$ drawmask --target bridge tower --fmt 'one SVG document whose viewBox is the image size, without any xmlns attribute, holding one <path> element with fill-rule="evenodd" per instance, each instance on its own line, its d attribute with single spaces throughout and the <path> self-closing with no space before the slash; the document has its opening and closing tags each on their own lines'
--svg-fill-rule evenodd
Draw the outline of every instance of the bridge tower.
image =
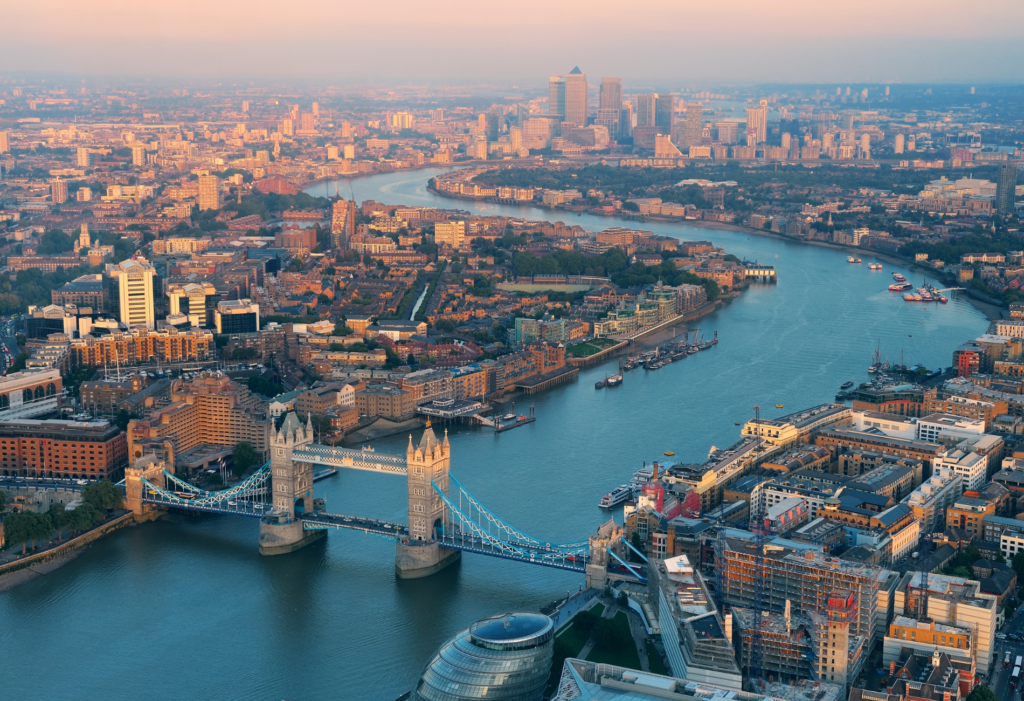
<svg viewBox="0 0 1024 701">
<path fill-rule="evenodd" d="M 449 488 L 450 446 L 446 430 L 443 441 L 438 441 L 429 420 L 418 445 L 414 447 L 411 433 L 407 450 L 408 513 L 409 537 L 397 543 L 395 567 L 398 578 L 409 579 L 425 577 L 433 574 L 459 559 L 462 552 L 442 547 L 436 540 L 436 529 L 446 521 L 446 506 L 431 484 L 435 482 L 446 495 Z"/>
<path fill-rule="evenodd" d="M 293 460 L 293 451 L 313 443 L 313 429 L 310 419 L 304 427 L 295 413 L 291 412 L 285 417 L 280 431 L 273 431 L 270 443 L 271 461 L 272 508 L 260 520 L 259 549 L 262 555 L 276 555 L 292 552 L 326 535 L 326 530 L 316 530 L 304 531 L 302 522 L 296 517 L 296 513 L 313 513 L 313 490 L 312 467 L 310 463 Z"/>
<path fill-rule="evenodd" d="M 164 510 L 152 504 L 144 504 L 142 500 L 146 489 L 141 480 L 146 479 L 151 483 L 162 488 L 166 487 L 166 481 L 163 472 L 166 467 L 165 463 L 161 461 L 154 455 L 145 455 L 134 460 L 133 464 L 125 469 L 126 506 L 133 512 L 137 520 L 154 517 Z"/>
</svg>

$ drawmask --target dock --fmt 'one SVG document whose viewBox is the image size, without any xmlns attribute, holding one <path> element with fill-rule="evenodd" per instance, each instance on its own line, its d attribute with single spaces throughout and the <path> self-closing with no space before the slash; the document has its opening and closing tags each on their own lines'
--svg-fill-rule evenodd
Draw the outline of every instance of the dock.
<svg viewBox="0 0 1024 701">
<path fill-rule="evenodd" d="M 493 420 L 495 434 L 527 424 L 532 423 L 536 420 L 534 407 L 531 403 L 527 416 L 520 416 L 515 414 L 515 407 L 513 403 L 512 411 L 513 419 L 505 419 L 496 415 Z"/>
</svg>

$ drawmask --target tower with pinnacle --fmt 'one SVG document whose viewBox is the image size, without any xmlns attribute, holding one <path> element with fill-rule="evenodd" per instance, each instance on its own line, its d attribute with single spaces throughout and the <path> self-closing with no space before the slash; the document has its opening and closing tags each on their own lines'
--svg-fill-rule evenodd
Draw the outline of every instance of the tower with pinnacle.
<svg viewBox="0 0 1024 701">
<path fill-rule="evenodd" d="M 407 453 L 408 517 L 410 541 L 434 541 L 434 526 L 440 526 L 444 519 L 445 509 L 443 501 L 432 485 L 433 481 L 446 495 L 448 491 L 450 460 L 450 446 L 446 430 L 443 441 L 439 441 L 428 423 L 418 445 L 414 447 L 412 438 L 410 434 Z"/>
<path fill-rule="evenodd" d="M 304 530 L 302 521 L 296 518 L 297 514 L 314 512 L 312 466 L 309 462 L 295 461 L 293 452 L 313 443 L 313 428 L 309 416 L 305 425 L 295 413 L 290 413 L 285 417 L 280 430 L 273 431 L 270 443 L 271 457 L 270 462 L 271 472 L 272 508 L 261 517 L 259 541 L 261 555 L 275 555 L 289 553 L 325 536 L 326 530 Z"/>
</svg>

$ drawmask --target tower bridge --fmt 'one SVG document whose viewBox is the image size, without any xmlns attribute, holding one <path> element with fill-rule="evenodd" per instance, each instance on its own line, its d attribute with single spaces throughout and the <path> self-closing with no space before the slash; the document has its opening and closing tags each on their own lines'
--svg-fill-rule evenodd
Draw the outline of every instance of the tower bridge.
<svg viewBox="0 0 1024 701">
<path fill-rule="evenodd" d="M 249 477 L 227 490 L 208 492 L 183 481 L 153 456 L 145 456 L 126 469 L 125 487 L 128 506 L 139 515 L 155 509 L 167 508 L 259 518 L 259 551 L 266 556 L 290 553 L 324 537 L 330 529 L 359 531 L 396 542 L 395 571 L 400 578 L 426 577 L 457 561 L 465 552 L 586 574 L 587 586 L 602 586 L 609 578 L 645 580 L 643 567 L 629 563 L 620 527 L 610 521 L 587 539 L 567 542 L 543 541 L 518 530 L 491 512 L 450 474 L 451 447 L 446 433 L 439 439 L 428 423 L 417 445 L 410 434 L 406 456 L 314 444 L 311 421 L 304 423 L 291 412 L 270 440 L 270 460 Z M 313 466 L 358 470 L 405 476 L 409 520 L 404 524 L 363 516 L 328 513 L 314 497 Z"/>
</svg>

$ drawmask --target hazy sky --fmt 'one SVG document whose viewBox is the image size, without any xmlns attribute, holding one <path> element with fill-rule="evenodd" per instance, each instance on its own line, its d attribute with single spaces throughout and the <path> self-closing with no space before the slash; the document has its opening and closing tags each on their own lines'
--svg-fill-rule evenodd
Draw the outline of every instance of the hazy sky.
<svg viewBox="0 0 1024 701">
<path fill-rule="evenodd" d="M 5 2 L 1 13 L 6 27 L 0 41 L 0 72 L 55 71 L 87 74 L 174 77 L 302 78 L 338 83 L 475 82 L 516 83 L 537 88 L 549 74 L 566 73 L 576 64 L 595 82 L 603 75 L 621 75 L 627 84 L 686 86 L 714 82 L 1024 82 L 1024 0 L 729 0 L 725 1 L 659 0 L 635 3 L 597 0 L 516 0 L 504 3 L 456 0 L 361 2 L 326 0 L 287 2 L 260 0 L 34 0 Z"/>
</svg>

